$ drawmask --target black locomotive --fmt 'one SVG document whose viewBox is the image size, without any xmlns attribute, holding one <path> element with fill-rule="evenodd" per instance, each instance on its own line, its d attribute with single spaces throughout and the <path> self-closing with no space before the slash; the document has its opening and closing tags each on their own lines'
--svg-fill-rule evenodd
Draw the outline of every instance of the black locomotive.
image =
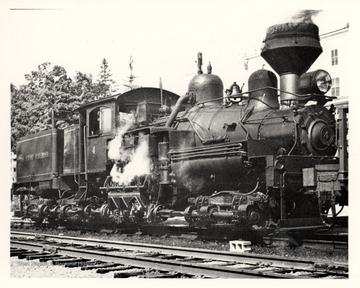
<svg viewBox="0 0 360 288">
<path fill-rule="evenodd" d="M 336 205 L 348 205 L 347 124 L 347 106 L 342 106 L 338 113 L 331 97 L 325 95 L 331 87 L 331 76 L 324 70 L 306 72 L 322 51 L 317 25 L 306 23 L 286 23 L 268 28 L 261 55 L 280 76 L 280 89 L 276 75 L 272 71 L 260 70 L 253 73 L 248 80 L 248 92 L 243 92 L 235 82 L 225 93 L 221 79 L 212 73 L 210 64 L 206 75 L 201 71 L 201 57 L 198 74 L 189 83 L 188 92 L 180 97 L 168 91 L 155 88 L 141 88 L 86 104 L 79 108 L 80 120 L 78 125 L 61 130 L 54 129 L 27 136 L 17 143 L 17 181 L 14 185 L 14 193 L 20 194 L 25 217 L 41 222 L 45 219 L 51 223 L 114 223 L 124 226 L 158 223 L 175 216 L 182 216 L 192 227 L 209 228 L 216 226 L 263 229 L 297 229 L 330 226 L 336 224 Z M 330 210 L 332 217 L 327 217 Z"/>
</svg>

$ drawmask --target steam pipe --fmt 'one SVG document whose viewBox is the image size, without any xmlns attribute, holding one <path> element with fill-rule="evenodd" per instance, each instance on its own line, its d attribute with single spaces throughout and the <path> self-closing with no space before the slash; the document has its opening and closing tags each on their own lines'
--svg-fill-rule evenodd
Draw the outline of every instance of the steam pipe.
<svg viewBox="0 0 360 288">
<path fill-rule="evenodd" d="M 280 101 L 281 109 L 287 108 L 297 104 L 298 100 L 298 86 L 299 76 L 294 73 L 286 73 L 280 75 L 280 90 L 281 88 L 280 97 Z"/>
<path fill-rule="evenodd" d="M 185 101 L 194 96 L 194 93 L 192 92 L 187 92 L 186 94 L 181 96 L 176 103 L 176 104 L 165 125 L 165 127 L 171 127 L 171 126 L 174 122 L 177 116 L 180 111 L 181 107 Z"/>
</svg>

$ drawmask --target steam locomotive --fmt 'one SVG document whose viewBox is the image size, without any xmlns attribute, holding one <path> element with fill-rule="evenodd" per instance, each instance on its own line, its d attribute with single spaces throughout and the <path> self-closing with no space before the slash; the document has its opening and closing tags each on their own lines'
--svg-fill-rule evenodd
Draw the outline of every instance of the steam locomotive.
<svg viewBox="0 0 360 288">
<path fill-rule="evenodd" d="M 172 217 L 184 217 L 191 227 L 210 228 L 215 226 L 271 230 L 276 229 L 300 229 L 336 225 L 337 206 L 348 206 L 347 105 L 336 106 L 333 97 L 325 95 L 331 87 L 331 77 L 325 70 L 307 71 L 322 51 L 319 40 L 318 27 L 311 23 L 286 23 L 268 27 L 261 55 L 278 74 L 281 84 L 274 73 L 263 69 L 255 72 L 248 78 L 248 91 L 244 92 L 235 82 L 225 93 L 222 80 L 212 73 L 210 64 L 206 75 L 202 70 L 201 53 L 198 60 L 198 74 L 190 81 L 187 93 L 181 97 L 169 91 L 155 88 L 140 88 L 85 104 L 79 108 L 79 124 L 61 130 L 53 129 L 26 136 L 17 143 L 17 180 L 12 191 L 20 196 L 22 215 L 40 223 L 45 219 L 51 223 L 91 223 L 111 223 L 122 226 L 145 225 L 162 222 Z"/>
</svg>

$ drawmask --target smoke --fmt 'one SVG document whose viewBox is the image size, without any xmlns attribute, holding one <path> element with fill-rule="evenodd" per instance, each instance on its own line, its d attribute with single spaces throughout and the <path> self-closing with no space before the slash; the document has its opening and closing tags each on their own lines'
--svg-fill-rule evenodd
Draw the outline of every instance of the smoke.
<svg viewBox="0 0 360 288">
<path fill-rule="evenodd" d="M 314 23 L 313 21 L 313 17 L 319 14 L 322 10 L 301 10 L 293 16 L 291 17 L 291 21 L 297 23 Z"/>
<path fill-rule="evenodd" d="M 112 160 L 121 160 L 125 158 L 124 152 L 122 149 L 122 145 L 124 133 L 127 131 L 130 126 L 128 128 L 124 127 L 120 128 L 117 133 L 116 137 L 108 143 L 108 149 L 109 147 L 108 154 L 108 158 Z"/>
<path fill-rule="evenodd" d="M 112 160 L 120 160 L 124 159 L 126 153 L 124 152 L 127 152 L 122 149 L 123 138 L 126 131 L 130 129 L 131 126 L 135 123 L 135 119 L 133 115 L 131 114 L 124 113 L 120 113 L 119 117 L 120 127 L 117 132 L 115 138 L 108 143 L 108 158 Z"/>
<path fill-rule="evenodd" d="M 112 177 L 112 181 L 119 184 L 128 185 L 138 176 L 141 176 L 150 173 L 150 160 L 148 154 L 148 140 L 143 140 L 138 147 L 133 150 L 133 152 L 121 153 L 126 159 L 119 159 L 127 163 L 124 167 L 120 167 L 115 163 L 110 174 Z"/>
<path fill-rule="evenodd" d="M 110 173 L 113 182 L 124 185 L 128 185 L 138 176 L 150 173 L 150 160 L 148 154 L 148 141 L 146 137 L 139 137 L 139 143 L 137 147 L 123 147 L 123 142 L 125 134 L 131 127 L 134 123 L 135 119 L 132 114 L 120 113 L 120 128 L 118 130 L 115 138 L 108 143 L 108 158 L 115 161 L 115 163 Z"/>
</svg>

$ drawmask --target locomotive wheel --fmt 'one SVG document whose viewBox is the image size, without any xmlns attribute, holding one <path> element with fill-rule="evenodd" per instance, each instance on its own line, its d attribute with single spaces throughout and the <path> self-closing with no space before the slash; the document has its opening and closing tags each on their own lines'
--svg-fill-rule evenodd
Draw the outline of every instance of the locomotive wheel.
<svg viewBox="0 0 360 288">
<path fill-rule="evenodd" d="M 147 214 L 147 221 L 151 223 L 159 223 L 167 220 L 169 218 L 161 215 L 161 210 L 164 208 L 163 205 L 157 205 L 149 208 Z"/>
<path fill-rule="evenodd" d="M 91 205 L 93 204 L 90 204 L 86 206 L 86 208 L 85 206 L 83 210 L 85 218 L 91 218 L 92 214 L 92 209 Z"/>
<path fill-rule="evenodd" d="M 108 204 L 103 204 L 100 209 L 100 215 L 103 217 L 108 217 L 110 213 L 110 208 L 109 210 Z"/>
<path fill-rule="evenodd" d="M 67 204 L 60 206 L 59 210 L 60 214 L 59 212 L 61 218 L 66 219 L 67 217 L 66 211 L 71 208 L 71 205 L 70 204 Z"/>
<path fill-rule="evenodd" d="M 160 210 L 164 208 L 163 205 L 157 205 L 153 210 L 152 212 L 154 216 L 155 222 L 162 222 L 167 220 L 168 218 L 169 217 L 161 216 Z"/>
<path fill-rule="evenodd" d="M 144 212 L 142 209 L 137 209 L 139 210 L 131 210 L 130 213 L 131 218 L 135 223 L 139 223 L 143 222 Z"/>
<path fill-rule="evenodd" d="M 43 214 L 40 213 L 42 212 L 38 209 L 40 208 L 42 208 L 35 204 L 30 204 L 26 209 L 25 215 L 31 219 L 33 221 L 34 221 L 36 226 L 38 226 L 43 222 L 44 218 Z"/>
<path fill-rule="evenodd" d="M 251 225 L 255 225 L 262 226 L 262 219 L 261 214 L 258 208 L 253 206 L 248 208 L 247 218 L 249 222 Z"/>
<path fill-rule="evenodd" d="M 192 211 L 196 208 L 192 205 L 188 206 L 184 211 L 184 218 L 189 224 L 190 222 L 190 224 L 194 222 L 194 219 L 191 217 Z"/>
</svg>

